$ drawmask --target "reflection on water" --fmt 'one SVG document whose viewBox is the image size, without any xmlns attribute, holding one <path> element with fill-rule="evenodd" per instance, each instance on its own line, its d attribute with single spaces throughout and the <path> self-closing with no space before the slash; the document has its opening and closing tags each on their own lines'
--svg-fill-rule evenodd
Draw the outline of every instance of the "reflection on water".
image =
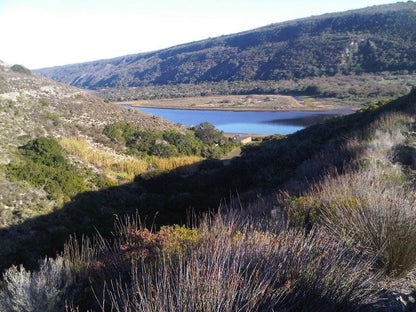
<svg viewBox="0 0 416 312">
<path fill-rule="evenodd" d="M 158 116 L 176 123 L 180 123 L 189 126 L 196 125 L 205 122 L 213 123 L 218 129 L 227 133 L 267 134 L 290 134 L 316 123 L 320 122 L 335 115 L 351 113 L 351 110 L 334 110 L 322 112 L 301 112 L 297 111 L 281 112 L 274 112 L 254 111 L 245 112 L 227 111 L 205 110 L 189 110 L 134 107 L 127 105 L 123 106 L 130 108 L 135 108 L 147 113 Z"/>
<path fill-rule="evenodd" d="M 311 126 L 311 125 L 325 121 L 327 119 L 331 118 L 335 115 L 339 115 L 337 114 L 323 114 L 319 115 L 313 116 L 288 119 L 283 119 L 271 121 L 278 124 L 285 125 L 291 125 L 305 127 Z"/>
</svg>

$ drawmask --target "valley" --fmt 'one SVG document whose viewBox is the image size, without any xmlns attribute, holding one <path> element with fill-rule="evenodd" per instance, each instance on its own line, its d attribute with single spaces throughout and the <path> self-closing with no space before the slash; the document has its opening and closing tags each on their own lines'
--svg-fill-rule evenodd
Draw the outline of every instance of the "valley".
<svg viewBox="0 0 416 312">
<path fill-rule="evenodd" d="M 145 53 L 31 71 L 22 65 L 0 63 L 0 291 L 0 312 L 34 311 L 207 312 L 270 312 L 274 311 L 409 312 L 416 310 L 416 52 L 416 3 L 409 1 L 294 20 Z M 236 133 L 254 137 L 249 143 L 234 137 Z"/>
</svg>

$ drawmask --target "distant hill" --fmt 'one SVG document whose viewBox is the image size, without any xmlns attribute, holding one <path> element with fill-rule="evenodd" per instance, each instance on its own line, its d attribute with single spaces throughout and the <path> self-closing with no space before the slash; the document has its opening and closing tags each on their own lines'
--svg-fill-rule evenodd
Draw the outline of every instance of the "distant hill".
<svg viewBox="0 0 416 312">
<path fill-rule="evenodd" d="M 275 24 L 244 32 L 185 44 L 153 52 L 124 56 L 112 59 L 36 70 L 35 72 L 61 82 L 84 88 L 95 89 L 106 87 L 133 87 L 137 86 L 227 81 L 274 80 L 354 74 L 359 73 L 398 72 L 408 73 L 416 70 L 416 3 L 409 1 L 389 5 L 375 6 L 362 9 L 311 17 Z"/>
</svg>

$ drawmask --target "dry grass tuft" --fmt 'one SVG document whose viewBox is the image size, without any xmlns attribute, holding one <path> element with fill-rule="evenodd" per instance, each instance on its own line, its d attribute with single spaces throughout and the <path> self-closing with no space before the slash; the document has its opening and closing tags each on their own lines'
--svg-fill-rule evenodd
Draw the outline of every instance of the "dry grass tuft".
<svg viewBox="0 0 416 312">
<path fill-rule="evenodd" d="M 346 174 L 328 178 L 322 183 L 310 194 L 321 207 L 321 221 L 332 231 L 344 239 L 349 239 L 358 244 L 369 253 L 377 258 L 379 267 L 388 275 L 400 275 L 409 271 L 416 265 L 416 201 L 415 190 L 411 187 L 394 183 L 387 175 L 385 170 L 374 169 L 363 172 L 350 172 Z"/>
</svg>

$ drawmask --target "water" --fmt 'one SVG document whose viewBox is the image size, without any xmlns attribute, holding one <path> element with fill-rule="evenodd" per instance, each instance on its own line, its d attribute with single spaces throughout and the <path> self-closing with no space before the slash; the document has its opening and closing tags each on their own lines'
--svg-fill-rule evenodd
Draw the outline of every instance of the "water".
<svg viewBox="0 0 416 312">
<path fill-rule="evenodd" d="M 290 134 L 302 129 L 310 125 L 321 121 L 333 115 L 350 113 L 353 111 L 342 109 L 320 112 L 301 112 L 297 111 L 279 112 L 249 111 L 242 112 L 234 111 L 202 110 L 161 109 L 157 108 L 134 107 L 127 105 L 123 106 L 130 108 L 135 108 L 147 113 L 158 116 L 176 123 L 180 123 L 187 126 L 191 126 L 206 122 L 213 124 L 218 129 L 227 133 L 258 134 Z"/>
</svg>

